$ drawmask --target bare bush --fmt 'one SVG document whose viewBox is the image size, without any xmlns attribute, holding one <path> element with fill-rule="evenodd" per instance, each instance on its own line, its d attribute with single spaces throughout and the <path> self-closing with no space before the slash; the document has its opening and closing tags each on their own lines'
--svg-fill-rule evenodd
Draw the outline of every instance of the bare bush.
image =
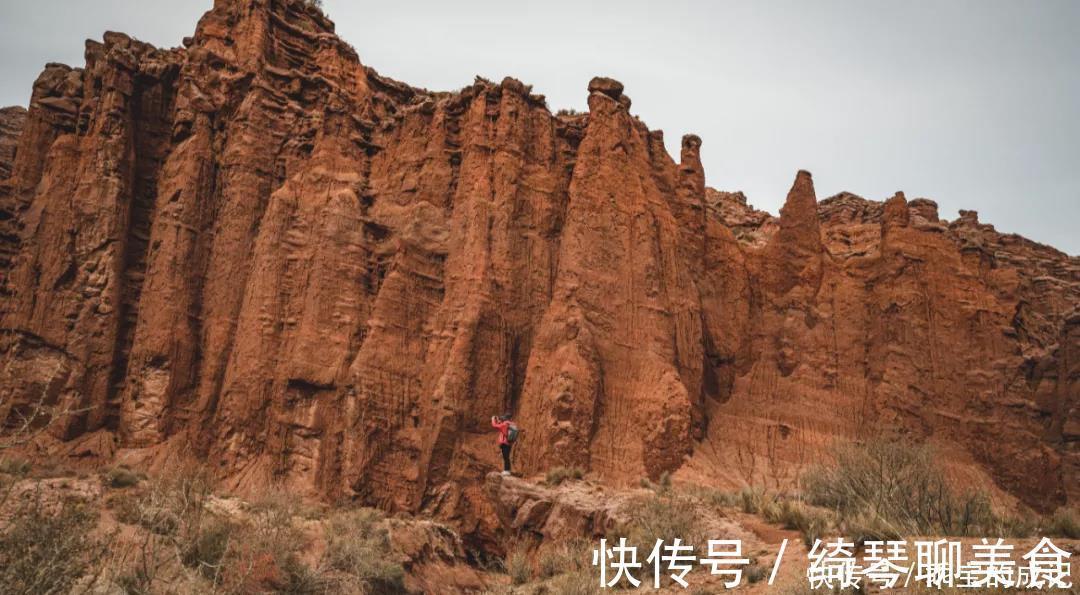
<svg viewBox="0 0 1080 595">
<path fill-rule="evenodd" d="M 784 499 L 777 501 L 769 501 L 762 509 L 763 516 L 770 522 L 782 525 L 787 529 L 799 531 L 808 547 L 817 540 L 823 537 L 833 524 L 831 517 L 826 511 L 809 506 L 799 500 Z"/>
<path fill-rule="evenodd" d="M 45 506 L 42 498 L 37 497 L 20 504 L 6 524 L 0 524 L 0 584 L 6 594 L 48 594 L 69 592 L 76 583 L 97 569 L 104 555 L 105 542 L 93 535 L 98 519 L 97 514 L 81 504 L 67 500 L 61 502 L 58 509 Z"/>
<path fill-rule="evenodd" d="M 139 474 L 126 470 L 115 469 L 106 474 L 105 485 L 123 490 L 109 497 L 106 503 L 118 521 L 140 528 L 116 555 L 109 568 L 113 581 L 129 593 L 148 593 L 171 589 L 180 584 L 206 578 L 214 588 L 222 586 L 223 564 L 231 533 L 225 531 L 227 524 L 222 520 L 206 512 L 205 504 L 211 493 L 211 482 L 202 470 L 188 467 L 168 475 L 141 482 Z"/>
<path fill-rule="evenodd" d="M 804 479 L 805 493 L 811 503 L 836 511 L 844 519 L 845 529 L 859 529 L 868 536 L 937 535 L 988 535 L 999 529 L 1000 525 L 985 494 L 977 491 L 957 491 L 949 484 L 930 447 L 910 445 L 897 441 L 880 440 L 862 444 L 843 445 L 835 450 L 836 466 L 812 469 Z"/>
<path fill-rule="evenodd" d="M 508 555 L 506 563 L 506 570 L 513 585 L 520 585 L 528 582 L 531 576 L 531 570 L 527 553 L 522 549 L 518 549 L 513 551 Z"/>
<path fill-rule="evenodd" d="M 568 573 L 562 574 L 551 582 L 552 592 L 562 595 L 598 595 L 603 592 L 600 588 L 597 578 L 593 573 L 586 571 L 576 571 Z"/>
<path fill-rule="evenodd" d="M 584 476 L 583 470 L 577 467 L 560 467 L 551 468 L 547 473 L 545 479 L 545 483 L 551 486 L 557 486 L 568 480 L 581 480 Z"/>
<path fill-rule="evenodd" d="M 385 515 L 374 509 L 362 508 L 355 510 L 336 513 L 327 522 L 327 547 L 323 559 L 323 564 L 337 573 L 339 584 L 343 591 L 358 591 L 379 593 L 404 591 L 404 570 L 401 564 L 393 561 L 388 530 L 383 521 Z"/>
<path fill-rule="evenodd" d="M 144 477 L 144 476 L 124 466 L 119 466 L 107 470 L 104 477 L 105 482 L 109 487 L 120 489 L 136 486 Z"/>
<path fill-rule="evenodd" d="M 1073 539 L 1080 539 L 1080 512 L 1075 508 L 1061 508 L 1048 518 L 1044 524 L 1045 530 L 1048 534 L 1065 537 Z"/>
</svg>

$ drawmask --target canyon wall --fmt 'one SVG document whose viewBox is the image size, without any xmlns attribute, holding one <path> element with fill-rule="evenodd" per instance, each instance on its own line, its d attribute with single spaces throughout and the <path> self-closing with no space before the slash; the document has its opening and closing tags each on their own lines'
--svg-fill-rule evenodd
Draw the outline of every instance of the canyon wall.
<svg viewBox="0 0 1080 595">
<path fill-rule="evenodd" d="M 297 0 L 217 0 L 181 48 L 161 50 L 114 32 L 87 44 L 84 68 L 49 64 L 35 83 L 28 113 L 0 120 L 0 328 L 0 416 L 11 419 L 36 399 L 73 412 L 49 425 L 50 449 L 65 456 L 166 466 L 187 455 L 210 462 L 224 484 L 242 491 L 280 484 L 324 499 L 356 499 L 392 510 L 427 511 L 475 529 L 494 516 L 481 494 L 483 475 L 498 464 L 490 416 L 511 410 L 525 430 L 514 459 L 527 474 L 559 465 L 579 465 L 616 484 L 672 472 L 715 484 L 764 484 L 785 489 L 834 442 L 887 434 L 936 443 L 962 466 L 1041 511 L 1080 498 L 1077 404 L 1080 386 L 1080 259 L 980 223 L 972 211 L 951 222 L 939 220 L 934 202 L 897 195 L 882 203 L 844 194 L 818 202 L 810 173 L 799 171 L 779 217 L 753 210 L 741 195 L 705 188 L 698 137 L 685 135 L 678 163 L 664 149 L 663 135 L 636 118 L 620 82 L 598 77 L 588 84 L 588 114 L 552 114 L 543 97 L 513 78 L 477 81 L 456 92 L 431 92 L 394 81 L 363 65 L 319 10 Z"/>
</svg>

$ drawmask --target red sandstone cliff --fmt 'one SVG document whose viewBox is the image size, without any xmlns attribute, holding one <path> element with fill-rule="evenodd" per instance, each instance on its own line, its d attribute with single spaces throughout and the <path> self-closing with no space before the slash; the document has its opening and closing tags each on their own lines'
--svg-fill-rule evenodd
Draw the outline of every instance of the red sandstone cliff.
<svg viewBox="0 0 1080 595">
<path fill-rule="evenodd" d="M 492 516 L 480 494 L 483 474 L 497 463 L 489 416 L 511 408 L 527 430 L 515 458 L 528 472 L 565 464 L 585 466 L 616 483 L 676 470 L 715 481 L 785 485 L 836 438 L 853 439 L 886 432 L 935 441 L 1002 488 L 1041 510 L 1080 498 L 1077 403 L 1080 386 L 1080 260 L 978 222 L 970 211 L 954 222 L 939 221 L 934 203 L 896 196 L 882 204 L 846 194 L 817 202 L 810 173 L 799 172 L 779 218 L 749 208 L 742 196 L 705 188 L 697 136 L 684 136 L 679 163 L 666 154 L 662 136 L 633 115 L 621 84 L 601 77 L 589 83 L 589 114 L 556 117 L 531 88 L 510 77 L 497 84 L 480 79 L 456 93 L 429 92 L 384 78 L 363 64 L 318 10 L 295 0 L 217 0 L 181 49 L 159 50 L 115 32 L 87 45 L 85 69 L 49 64 L 36 83 L 13 163 L 0 141 L 0 206 L 6 215 L 2 240 L 2 388 L 9 405 L 45 393 L 56 403 L 87 411 L 50 427 L 60 449 L 73 455 L 167 464 L 171 457 L 195 454 L 211 462 L 225 482 L 245 490 L 280 482 L 327 498 L 354 497 L 392 509 L 422 509 L 472 525 Z"/>
</svg>

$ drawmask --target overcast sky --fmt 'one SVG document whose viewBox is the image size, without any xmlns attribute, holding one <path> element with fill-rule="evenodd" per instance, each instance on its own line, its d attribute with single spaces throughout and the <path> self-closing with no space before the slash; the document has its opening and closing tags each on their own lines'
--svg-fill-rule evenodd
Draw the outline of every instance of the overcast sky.
<svg viewBox="0 0 1080 595">
<path fill-rule="evenodd" d="M 478 74 L 496 81 L 511 74 L 547 96 L 550 107 L 586 110 L 587 80 L 597 74 L 621 79 L 637 113 L 651 128 L 664 130 L 669 150 L 677 158 L 680 137 L 689 131 L 700 135 L 708 184 L 723 190 L 743 190 L 754 205 L 776 213 L 798 168 L 812 170 L 820 199 L 844 190 L 880 200 L 897 191 L 938 201 L 942 217 L 954 218 L 959 208 L 978 210 L 982 221 L 1080 255 L 1080 0 L 844 1 L 611 2 L 506 0 L 408 2 L 325 0 L 325 10 L 365 62 L 387 76 L 434 90 L 458 90 Z M 212 0 L 4 0 L 0 40 L 0 104 L 26 104 L 34 78 L 47 61 L 81 65 L 84 38 L 100 39 L 103 30 L 119 30 L 160 46 L 177 46 Z"/>
</svg>

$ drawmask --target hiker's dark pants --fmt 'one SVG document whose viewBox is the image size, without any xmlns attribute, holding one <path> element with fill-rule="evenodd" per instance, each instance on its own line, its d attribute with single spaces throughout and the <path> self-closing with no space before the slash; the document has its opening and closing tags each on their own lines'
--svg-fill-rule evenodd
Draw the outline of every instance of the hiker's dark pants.
<svg viewBox="0 0 1080 595">
<path fill-rule="evenodd" d="M 507 444 L 499 444 L 502 455 L 504 467 L 504 471 L 510 472 L 511 468 L 510 455 L 511 449 L 511 445 Z"/>
</svg>

